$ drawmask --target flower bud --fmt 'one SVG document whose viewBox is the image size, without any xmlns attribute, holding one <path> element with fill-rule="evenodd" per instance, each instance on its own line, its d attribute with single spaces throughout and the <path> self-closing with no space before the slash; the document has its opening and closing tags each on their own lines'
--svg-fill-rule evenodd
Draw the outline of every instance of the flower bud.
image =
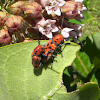
<svg viewBox="0 0 100 100">
<path fill-rule="evenodd" d="M 12 16 L 11 16 L 7 19 L 6 24 L 7 27 L 10 32 L 16 32 L 20 30 L 21 30 L 22 26 L 23 22 L 22 24 L 23 20 L 22 17 L 14 15 Z"/>
<path fill-rule="evenodd" d="M 11 37 L 6 29 L 2 29 L 1 31 L 0 29 L 0 43 L 3 44 L 9 44 L 11 40 Z"/>
<path fill-rule="evenodd" d="M 17 1 L 17 2 L 11 5 L 10 8 L 13 14 L 20 14 L 24 12 L 25 7 L 25 3 L 22 1 Z"/>
<path fill-rule="evenodd" d="M 76 2 L 72 1 L 67 1 L 64 6 L 63 6 L 61 10 L 62 10 L 63 13 L 69 11 L 73 11 L 77 9 L 77 7 Z"/>
<path fill-rule="evenodd" d="M 67 1 L 63 7 L 61 8 L 63 9 L 61 9 L 64 16 L 64 17 L 69 18 L 75 18 L 76 16 L 77 15 L 78 15 L 77 5 L 76 2 L 72 1 Z"/>
<path fill-rule="evenodd" d="M 34 18 L 38 18 L 41 14 L 42 9 L 40 4 L 39 4 L 36 2 L 32 3 L 31 3 L 26 6 L 25 10 L 25 14 Z"/>
<path fill-rule="evenodd" d="M 0 11 L 0 27 L 3 27 L 4 24 L 7 19 L 7 13 Z"/>
</svg>

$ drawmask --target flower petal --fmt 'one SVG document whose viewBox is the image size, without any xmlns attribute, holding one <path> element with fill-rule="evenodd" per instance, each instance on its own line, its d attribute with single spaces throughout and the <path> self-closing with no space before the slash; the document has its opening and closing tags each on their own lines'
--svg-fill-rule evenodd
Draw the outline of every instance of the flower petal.
<svg viewBox="0 0 100 100">
<path fill-rule="evenodd" d="M 74 25 L 73 26 L 74 30 L 77 31 L 81 29 L 84 25 L 85 24 L 78 25 L 80 24 L 76 24 Z"/>
<path fill-rule="evenodd" d="M 53 27 L 52 32 L 57 32 L 59 30 L 58 27 L 54 26 Z"/>
<path fill-rule="evenodd" d="M 51 31 L 49 34 L 45 34 L 45 36 L 47 36 L 49 38 L 53 38 Z"/>
<path fill-rule="evenodd" d="M 65 37 L 63 38 L 68 38 L 69 36 L 69 34 L 67 32 L 63 31 L 60 33 Z"/>
<path fill-rule="evenodd" d="M 57 6 L 56 10 L 53 10 L 53 11 L 56 15 L 61 16 L 61 12 L 59 8 Z"/>
<path fill-rule="evenodd" d="M 45 8 L 47 12 L 48 15 L 52 14 L 52 7 L 50 6 L 45 6 Z"/>
<path fill-rule="evenodd" d="M 43 28 L 47 23 L 44 18 L 37 23 L 38 27 L 42 26 Z"/>
<path fill-rule="evenodd" d="M 75 2 L 83 2 L 85 0 L 75 0 Z"/>
<path fill-rule="evenodd" d="M 75 29 L 69 28 L 63 28 L 62 32 L 63 31 L 67 32 L 66 33 L 71 31 Z"/>
<path fill-rule="evenodd" d="M 58 6 L 63 6 L 66 2 L 62 0 L 56 0 L 59 2 Z"/>
<path fill-rule="evenodd" d="M 87 9 L 87 8 L 83 5 L 82 11 L 88 10 Z"/>
<path fill-rule="evenodd" d="M 80 31 L 78 31 L 78 36 L 82 36 L 82 32 Z"/>
<path fill-rule="evenodd" d="M 43 34 L 44 36 L 45 32 L 43 31 L 45 31 L 43 27 L 39 27 L 39 32 Z"/>
<path fill-rule="evenodd" d="M 49 21 L 51 24 L 55 24 L 56 22 L 56 20 L 49 20 Z"/>
</svg>

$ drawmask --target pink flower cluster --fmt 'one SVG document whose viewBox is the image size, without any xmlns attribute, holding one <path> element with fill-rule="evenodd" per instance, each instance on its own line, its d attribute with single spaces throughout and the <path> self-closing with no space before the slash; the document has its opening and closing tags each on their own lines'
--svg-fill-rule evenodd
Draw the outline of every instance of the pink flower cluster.
<svg viewBox="0 0 100 100">
<path fill-rule="evenodd" d="M 82 13 L 83 11 L 87 10 L 85 6 L 84 6 L 82 2 L 84 1 L 82 0 L 73 0 L 75 1 L 67 0 L 38 0 L 38 3 L 41 7 L 41 13 L 40 11 L 39 15 L 37 19 L 39 18 L 41 19 L 35 22 L 37 22 L 35 26 L 39 29 L 38 30 L 40 33 L 48 38 L 52 38 L 54 35 L 59 34 L 59 33 L 63 35 L 66 40 L 69 40 L 69 38 L 77 39 L 77 37 L 82 36 L 82 32 L 81 29 L 84 25 L 83 24 L 81 25 L 69 23 L 65 18 L 70 19 L 75 19 L 79 21 L 80 21 L 81 18 L 85 18 L 84 17 Z"/>
<path fill-rule="evenodd" d="M 69 21 L 65 19 L 75 19 L 79 21 L 80 21 L 81 18 L 85 18 L 84 17 L 82 13 L 83 11 L 87 10 L 85 6 L 83 4 L 83 0 L 33 0 L 35 1 L 28 4 L 24 7 L 22 6 L 21 11 L 25 11 L 23 13 L 28 17 L 25 20 L 29 22 L 32 26 L 33 27 L 35 27 L 39 31 L 42 36 L 42 39 L 54 38 L 52 37 L 57 34 L 62 34 L 66 40 L 69 40 L 69 38 L 77 39 L 79 36 L 83 36 L 82 35 L 81 29 L 83 25 L 71 24 L 73 23 L 67 22 Z M 17 13 L 21 12 L 20 11 L 19 7 L 18 5 L 24 5 L 25 4 L 21 2 L 22 3 L 21 4 L 14 3 L 11 7 L 12 12 Z M 16 4 L 18 7 L 16 10 L 13 9 L 17 8 L 15 6 Z M 37 31 L 33 32 L 33 33 L 37 33 L 35 32 Z M 21 3 L 19 1 L 18 3 Z M 30 18 L 30 22 L 29 20 Z"/>
</svg>

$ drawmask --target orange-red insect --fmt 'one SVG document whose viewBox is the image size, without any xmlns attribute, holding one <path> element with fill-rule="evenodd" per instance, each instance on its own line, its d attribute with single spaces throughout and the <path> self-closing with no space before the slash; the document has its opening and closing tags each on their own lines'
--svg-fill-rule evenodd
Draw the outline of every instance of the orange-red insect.
<svg viewBox="0 0 100 100">
<path fill-rule="evenodd" d="M 32 63 L 34 67 L 34 68 L 39 69 L 42 65 L 41 58 L 42 53 L 43 55 L 44 49 L 43 51 L 44 47 L 40 45 L 38 45 L 34 50 L 32 53 Z"/>
</svg>

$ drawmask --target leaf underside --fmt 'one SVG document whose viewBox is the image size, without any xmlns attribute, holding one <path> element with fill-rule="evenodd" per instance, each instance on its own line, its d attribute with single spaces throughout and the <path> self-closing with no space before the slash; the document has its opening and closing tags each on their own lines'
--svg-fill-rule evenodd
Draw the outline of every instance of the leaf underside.
<svg viewBox="0 0 100 100">
<path fill-rule="evenodd" d="M 37 40 L 32 42 L 20 43 L 12 45 L 7 46 L 0 48 L 0 96 L 1 100 L 29 100 L 31 99 L 38 100 L 43 98 L 43 96 L 47 96 L 50 91 L 54 90 L 57 84 L 62 82 L 62 74 L 64 69 L 72 63 L 76 56 L 76 52 L 80 49 L 80 46 L 74 43 L 72 43 L 69 45 L 63 46 L 62 48 L 62 52 L 63 56 L 62 58 L 61 54 L 57 54 L 57 57 L 54 58 L 53 64 L 53 68 L 51 68 L 51 61 L 47 62 L 49 63 L 44 64 L 44 66 L 38 70 L 33 68 L 31 54 L 34 49 L 38 44 Z M 41 45 L 43 45 L 47 43 L 47 41 L 40 41 Z M 60 88 L 58 85 L 58 89 Z M 52 94 L 53 96 L 53 93 Z"/>
</svg>

